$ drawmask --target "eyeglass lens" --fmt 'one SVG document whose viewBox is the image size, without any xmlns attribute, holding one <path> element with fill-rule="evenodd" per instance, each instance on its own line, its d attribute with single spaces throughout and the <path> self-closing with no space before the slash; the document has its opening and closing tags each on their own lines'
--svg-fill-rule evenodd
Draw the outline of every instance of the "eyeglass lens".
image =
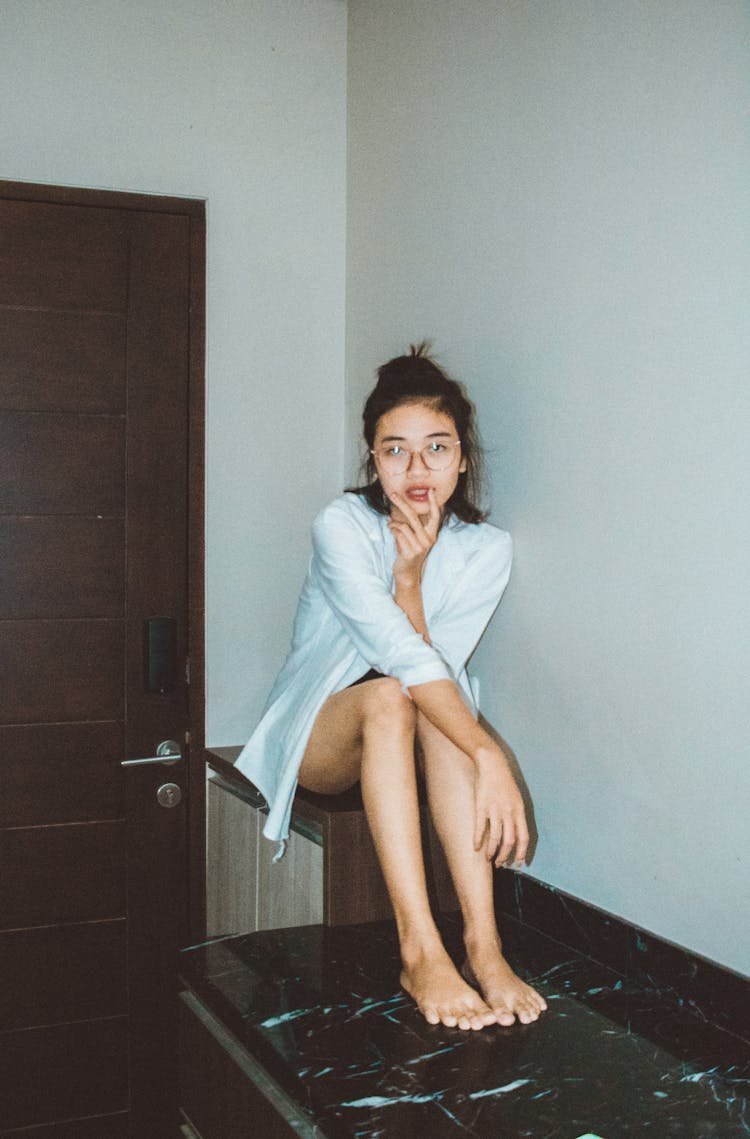
<svg viewBox="0 0 750 1139">
<path fill-rule="evenodd" d="M 455 458 L 459 441 L 449 444 L 440 444 L 437 449 L 435 444 L 430 444 L 418 452 L 427 469 L 440 470 L 449 467 Z M 417 453 L 401 447 L 381 448 L 378 453 L 381 462 L 392 471 L 399 472 L 406 470 L 409 465 L 413 453 Z"/>
</svg>

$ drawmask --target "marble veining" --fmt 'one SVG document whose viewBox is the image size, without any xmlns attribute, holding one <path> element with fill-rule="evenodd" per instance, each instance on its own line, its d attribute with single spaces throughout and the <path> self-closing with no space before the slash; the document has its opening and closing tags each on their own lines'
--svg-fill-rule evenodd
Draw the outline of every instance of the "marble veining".
<svg viewBox="0 0 750 1139">
<path fill-rule="evenodd" d="M 543 992 L 551 1008 L 537 1024 L 469 1033 L 426 1024 L 399 986 L 397 942 L 392 922 L 333 928 L 314 926 L 221 939 L 183 952 L 183 975 L 187 983 L 329 1139 L 407 1139 L 424 1133 L 432 1139 L 574 1139 L 587 1134 L 616 1139 L 644 1134 L 660 1139 L 727 1139 L 750 1134 L 750 1045 L 711 1023 L 668 990 L 626 977 L 507 917 L 502 922 L 507 953 L 524 977 Z M 454 918 L 446 918 L 443 933 L 457 958 L 460 948 L 460 927 Z"/>
<path fill-rule="evenodd" d="M 514 870 L 505 870 L 495 878 L 495 900 L 498 913 L 514 917 L 528 927 L 534 927 L 591 958 L 673 996 L 674 1000 L 688 1005 L 696 1014 L 750 1042 L 750 986 L 748 978 L 703 958 L 525 874 Z"/>
</svg>

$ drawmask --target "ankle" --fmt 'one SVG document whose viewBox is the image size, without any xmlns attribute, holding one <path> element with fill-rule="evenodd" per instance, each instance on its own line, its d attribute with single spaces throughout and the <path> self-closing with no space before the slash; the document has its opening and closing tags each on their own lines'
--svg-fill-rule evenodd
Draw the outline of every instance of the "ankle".
<svg viewBox="0 0 750 1139">
<path fill-rule="evenodd" d="M 399 944 L 402 961 L 405 966 L 416 965 L 431 957 L 445 952 L 441 938 L 436 928 L 422 927 L 416 930 L 413 926 L 403 931 L 399 930 Z"/>
<path fill-rule="evenodd" d="M 502 952 L 502 942 L 498 929 L 492 924 L 484 924 L 480 926 L 465 927 L 463 941 L 468 956 L 473 957 L 488 952 Z"/>
</svg>

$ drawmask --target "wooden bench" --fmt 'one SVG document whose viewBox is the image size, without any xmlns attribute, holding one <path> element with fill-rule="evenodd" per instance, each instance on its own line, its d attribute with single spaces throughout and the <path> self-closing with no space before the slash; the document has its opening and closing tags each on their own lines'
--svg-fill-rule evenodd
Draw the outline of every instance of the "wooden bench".
<svg viewBox="0 0 750 1139">
<path fill-rule="evenodd" d="M 266 804 L 258 791 L 234 766 L 241 747 L 211 747 L 205 752 L 209 773 L 207 804 L 207 886 L 208 936 L 214 936 L 310 924 L 340 925 L 379 920 L 393 915 L 365 816 L 359 786 L 337 796 L 320 796 L 299 788 L 294 801 L 289 845 L 283 860 L 273 865 L 274 845 L 261 836 Z M 428 886 L 434 908 L 441 910 L 457 909 L 457 903 L 440 845 L 433 830 L 422 791 L 422 828 Z"/>
</svg>

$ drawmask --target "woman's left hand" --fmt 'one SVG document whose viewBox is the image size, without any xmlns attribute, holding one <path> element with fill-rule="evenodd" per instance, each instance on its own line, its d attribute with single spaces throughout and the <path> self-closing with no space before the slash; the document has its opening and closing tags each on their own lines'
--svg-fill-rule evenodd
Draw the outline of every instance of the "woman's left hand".
<svg viewBox="0 0 750 1139">
<path fill-rule="evenodd" d="M 390 496 L 401 516 L 397 519 L 391 518 L 388 525 L 394 538 L 398 555 L 393 567 L 394 579 L 411 585 L 420 583 L 427 556 L 437 540 L 441 522 L 442 512 L 435 498 L 434 491 L 429 489 L 429 513 L 424 520 L 418 515 L 406 497 L 395 493 Z"/>
<path fill-rule="evenodd" d="M 483 850 L 487 859 L 499 867 L 513 860 L 519 867 L 525 861 L 529 842 L 529 835 L 523 800 L 506 759 L 500 749 L 496 748 L 482 753 L 476 757 L 474 846 L 477 851 Z"/>
</svg>

